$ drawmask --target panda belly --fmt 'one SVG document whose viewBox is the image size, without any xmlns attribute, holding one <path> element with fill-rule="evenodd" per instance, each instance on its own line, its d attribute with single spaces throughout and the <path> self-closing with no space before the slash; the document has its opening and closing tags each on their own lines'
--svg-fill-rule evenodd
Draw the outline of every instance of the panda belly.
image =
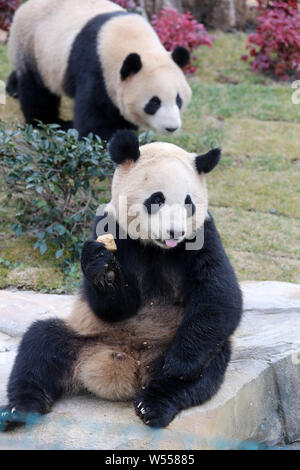
<svg viewBox="0 0 300 470">
<path fill-rule="evenodd" d="M 79 299 L 68 322 L 69 326 L 78 333 L 87 336 L 86 342 L 79 353 L 78 359 L 74 369 L 73 384 L 76 389 L 85 389 L 103 398 L 111 400 L 129 400 L 135 397 L 140 390 L 145 387 L 160 364 L 160 360 L 173 338 L 182 318 L 183 312 L 183 306 L 154 303 L 141 308 L 137 315 L 125 321 L 116 323 L 109 323 L 99 320 L 90 310 L 85 301 Z M 85 309 L 84 315 L 77 310 L 80 306 Z"/>
</svg>

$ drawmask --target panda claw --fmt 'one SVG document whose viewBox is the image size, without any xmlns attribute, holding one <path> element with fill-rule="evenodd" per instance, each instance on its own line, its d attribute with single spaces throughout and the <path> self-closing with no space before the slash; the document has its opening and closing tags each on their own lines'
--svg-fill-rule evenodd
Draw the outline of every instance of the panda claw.
<svg viewBox="0 0 300 470">
<path fill-rule="evenodd" d="M 146 412 L 145 408 L 143 408 L 139 411 L 141 411 L 141 414 L 145 415 L 146 413 Z"/>
<path fill-rule="evenodd" d="M 142 404 L 142 401 L 138 403 L 140 404 L 137 405 L 137 409 L 138 407 L 139 409 Z"/>
</svg>

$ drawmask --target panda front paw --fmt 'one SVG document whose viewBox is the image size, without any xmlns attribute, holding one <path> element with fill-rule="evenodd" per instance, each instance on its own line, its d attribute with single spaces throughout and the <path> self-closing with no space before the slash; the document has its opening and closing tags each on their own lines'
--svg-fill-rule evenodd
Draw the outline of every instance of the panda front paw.
<svg viewBox="0 0 300 470">
<path fill-rule="evenodd" d="M 5 432 L 13 430 L 18 427 L 23 426 L 27 424 L 32 424 L 36 422 L 41 416 L 41 414 L 36 412 L 29 412 L 21 411 L 15 408 L 16 407 L 7 406 L 0 408 L 0 432 Z"/>
<path fill-rule="evenodd" d="M 116 280 L 119 272 L 115 258 L 112 252 L 106 249 L 105 245 L 96 241 L 86 241 L 83 247 L 81 258 L 81 264 L 82 270 L 86 278 L 97 287 L 100 289 L 104 289 L 108 287 L 112 287 Z"/>
<path fill-rule="evenodd" d="M 136 413 L 143 422 L 147 425 L 151 427 L 166 427 L 174 418 L 178 412 L 178 410 L 172 402 L 165 397 L 160 397 L 159 395 L 153 394 L 150 385 L 148 388 L 141 392 L 135 402 L 135 409 Z"/>
</svg>

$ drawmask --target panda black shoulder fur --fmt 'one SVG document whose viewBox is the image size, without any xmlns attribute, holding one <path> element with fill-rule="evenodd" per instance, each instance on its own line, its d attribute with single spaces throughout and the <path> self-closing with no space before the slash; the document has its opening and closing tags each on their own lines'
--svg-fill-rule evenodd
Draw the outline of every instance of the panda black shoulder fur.
<svg viewBox="0 0 300 470">
<path fill-rule="evenodd" d="M 140 126 L 153 129 L 159 133 L 165 134 L 170 133 L 181 127 L 180 111 L 186 107 L 191 98 L 191 90 L 180 68 L 185 66 L 189 60 L 189 53 L 184 47 L 177 47 L 172 55 L 165 50 L 151 26 L 142 16 L 127 12 L 114 3 L 104 0 L 29 0 L 16 11 L 11 29 L 8 47 L 10 60 L 14 70 L 7 84 L 7 91 L 14 97 L 18 96 L 27 123 L 34 123 L 36 119 L 47 123 L 62 122 L 59 118 L 60 98 L 64 93 L 75 99 L 74 126 L 83 137 L 92 132 L 99 135 L 108 141 L 117 129 L 136 129 Z"/>
<path fill-rule="evenodd" d="M 226 255 L 212 217 L 207 211 L 208 205 L 205 176 L 219 162 L 220 150 L 215 149 L 201 156 L 189 153 L 174 145 L 166 143 L 152 143 L 140 147 L 134 133 L 124 130 L 118 132 L 111 140 L 110 153 L 117 166 L 113 179 L 111 200 L 103 214 L 96 219 L 93 239 L 85 243 L 81 260 L 84 276 L 82 290 L 68 319 L 64 321 L 57 319 L 35 322 L 24 336 L 9 380 L 8 391 L 9 405 L 1 410 L 2 423 L 7 429 L 17 423 L 24 422 L 30 412 L 47 413 L 55 401 L 67 391 L 84 389 L 109 400 L 135 400 L 136 413 L 148 426 L 166 426 L 180 410 L 203 403 L 214 395 L 221 386 L 230 356 L 230 339 L 240 320 L 242 309 L 241 293 L 234 272 Z M 103 244 L 96 241 L 97 235 L 115 231 L 116 251 L 108 251 Z"/>
</svg>

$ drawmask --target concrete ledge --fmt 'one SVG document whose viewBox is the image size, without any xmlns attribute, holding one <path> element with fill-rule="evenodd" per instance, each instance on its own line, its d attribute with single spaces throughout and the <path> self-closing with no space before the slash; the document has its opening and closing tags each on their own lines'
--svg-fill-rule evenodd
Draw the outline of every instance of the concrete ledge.
<svg viewBox="0 0 300 470">
<path fill-rule="evenodd" d="M 238 447 L 240 442 L 252 441 L 270 445 L 280 445 L 300 441 L 300 286 L 287 283 L 273 282 L 246 282 L 242 284 L 245 309 L 243 321 L 234 338 L 234 354 L 223 386 L 217 395 L 205 405 L 184 411 L 165 429 L 150 429 L 143 425 L 135 414 L 131 403 L 112 403 L 85 395 L 66 398 L 57 403 L 50 414 L 44 417 L 34 426 L 8 434 L 0 434 L 0 449 L 177 449 L 226 448 Z M 15 355 L 19 337 L 34 319 L 56 315 L 63 317 L 68 314 L 73 300 L 73 296 L 58 296 L 19 291 L 0 291 L 0 404 L 6 403 L 5 391 L 6 383 Z"/>
</svg>

